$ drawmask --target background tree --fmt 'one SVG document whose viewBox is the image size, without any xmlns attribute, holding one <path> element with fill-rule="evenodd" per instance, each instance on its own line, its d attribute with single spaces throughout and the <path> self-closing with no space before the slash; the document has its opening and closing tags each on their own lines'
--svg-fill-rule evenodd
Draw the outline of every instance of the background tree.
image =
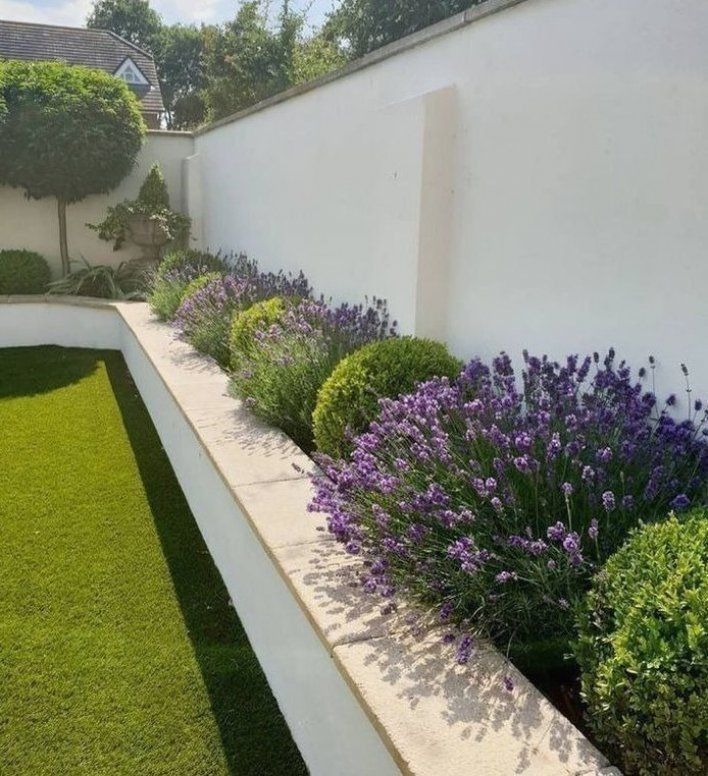
<svg viewBox="0 0 708 776">
<path fill-rule="evenodd" d="M 87 27 L 110 30 L 152 54 L 155 61 L 166 111 L 165 122 L 168 129 L 185 129 L 202 123 L 206 114 L 202 92 L 204 84 L 204 29 L 191 25 L 165 25 L 160 15 L 149 4 L 148 0 L 95 0 L 92 10 L 87 20 Z"/>
<path fill-rule="evenodd" d="M 307 31 L 305 15 L 291 11 L 288 0 L 282 0 L 275 18 L 270 18 L 268 0 L 248 0 L 240 5 L 234 19 L 221 25 L 197 27 L 193 25 L 164 25 L 159 14 L 150 7 L 148 0 L 94 0 L 93 9 L 87 21 L 89 27 L 111 30 L 152 53 L 155 60 L 166 110 L 165 121 L 169 129 L 187 129 L 202 123 L 207 118 L 216 119 L 242 109 L 298 83 L 309 80 L 344 64 L 346 57 L 333 31 L 328 37 Z"/>
<path fill-rule="evenodd" d="M 269 20 L 267 3 L 262 0 L 251 0 L 241 5 L 233 21 L 210 29 L 205 38 L 206 85 L 204 90 L 209 119 L 216 119 L 245 108 L 305 80 L 311 79 L 345 63 L 345 57 L 335 42 L 319 35 L 307 36 L 305 32 L 305 16 L 291 11 L 287 0 L 283 1 L 275 24 Z"/>
<path fill-rule="evenodd" d="M 86 23 L 88 28 L 103 29 L 112 31 L 139 47 L 144 49 L 153 54 L 157 63 L 158 57 L 158 49 L 163 26 L 162 18 L 150 5 L 148 0 L 96 0 Z"/>
<path fill-rule="evenodd" d="M 63 274 L 70 269 L 66 217 L 67 204 L 79 201 L 89 195 L 108 192 L 120 183 L 133 167 L 142 143 L 145 127 L 136 97 L 122 81 L 101 71 L 53 62 L 0 62 L 0 87 L 7 111 L 0 138 L 0 184 L 23 188 L 29 198 L 57 197 L 60 251 Z"/>
<path fill-rule="evenodd" d="M 363 56 L 369 52 L 484 1 L 485 0 L 385 0 L 342 0 L 341 5 L 330 14 L 323 33 L 327 39 L 338 43 L 346 48 L 351 57 L 356 58 Z"/>
<path fill-rule="evenodd" d="M 177 24 L 163 27 L 160 36 L 158 70 L 163 98 L 167 110 L 166 121 L 168 129 L 186 129 L 204 122 L 206 108 L 203 93 L 203 89 L 206 83 L 204 56 L 204 41 L 207 29 L 189 25 Z"/>
</svg>

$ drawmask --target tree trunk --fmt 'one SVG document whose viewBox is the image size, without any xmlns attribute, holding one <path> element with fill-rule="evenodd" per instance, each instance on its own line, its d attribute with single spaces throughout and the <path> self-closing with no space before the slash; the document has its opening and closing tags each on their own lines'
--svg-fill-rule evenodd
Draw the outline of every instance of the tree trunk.
<svg viewBox="0 0 708 776">
<path fill-rule="evenodd" d="M 65 276 L 70 273 L 70 261 L 68 249 L 66 213 L 66 201 L 60 197 L 57 199 L 58 207 L 59 230 L 60 250 L 62 269 L 62 275 Z"/>
</svg>

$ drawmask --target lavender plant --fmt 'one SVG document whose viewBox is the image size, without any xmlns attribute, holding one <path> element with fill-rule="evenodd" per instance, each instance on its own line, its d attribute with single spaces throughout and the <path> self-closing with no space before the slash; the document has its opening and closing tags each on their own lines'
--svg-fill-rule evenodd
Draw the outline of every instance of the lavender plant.
<svg viewBox="0 0 708 776">
<path fill-rule="evenodd" d="M 233 392 L 247 401 L 257 415 L 286 432 L 295 442 L 308 451 L 313 449 L 312 415 L 320 388 L 341 358 L 366 343 L 395 333 L 395 323 L 390 326 L 385 302 L 376 299 L 371 307 L 343 305 L 333 310 L 323 300 L 315 301 L 306 299 L 285 312 L 279 323 L 264 326 L 254 332 L 255 344 L 248 356 L 242 360 L 232 379 Z"/>
<path fill-rule="evenodd" d="M 184 294 L 190 283 L 200 276 L 211 272 L 226 273 L 229 268 L 227 263 L 221 256 L 202 251 L 190 250 L 176 250 L 168 254 L 159 265 L 149 283 L 149 290 L 148 301 L 152 310 L 163 320 L 169 320 L 173 318 L 180 305 Z"/>
<path fill-rule="evenodd" d="M 456 624 L 465 634 L 458 643 L 458 659 L 464 663 L 472 652 L 475 636 L 484 635 L 504 647 L 548 640 L 551 663 L 563 652 L 572 633 L 573 612 L 594 570 L 619 546 L 632 527 L 706 502 L 708 470 L 706 416 L 701 402 L 695 402 L 689 419 L 677 421 L 634 381 L 625 362 L 616 365 L 613 350 L 606 359 L 569 357 L 563 365 L 527 355 L 520 387 L 505 353 L 495 360 L 491 370 L 475 359 L 455 382 L 439 378 L 422 385 L 414 394 L 394 400 L 382 400 L 380 416 L 356 441 L 350 463 L 320 458 L 326 476 L 314 479 L 315 495 L 309 509 L 326 513 L 330 532 L 365 561 L 363 583 L 367 589 L 392 599 L 398 589 L 407 592 L 423 605 L 437 609 L 441 620 Z"/>
<path fill-rule="evenodd" d="M 174 321 L 184 338 L 199 351 L 211 356 L 221 365 L 227 367 L 230 359 L 229 339 L 233 315 L 250 307 L 256 302 L 275 296 L 307 296 L 310 292 L 309 284 L 302 273 L 294 277 L 282 273 L 259 273 L 256 263 L 240 256 L 230 274 L 215 278 L 183 300 L 176 313 Z"/>
</svg>

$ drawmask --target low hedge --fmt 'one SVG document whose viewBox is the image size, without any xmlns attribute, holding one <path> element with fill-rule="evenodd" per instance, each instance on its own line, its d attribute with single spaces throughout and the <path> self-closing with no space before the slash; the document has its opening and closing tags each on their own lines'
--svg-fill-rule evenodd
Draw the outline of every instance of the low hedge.
<svg viewBox="0 0 708 776">
<path fill-rule="evenodd" d="M 42 294 L 46 292 L 51 278 L 50 268 L 46 260 L 40 254 L 27 250 L 0 250 L 0 294 Z"/>
<path fill-rule="evenodd" d="M 372 342 L 353 353 L 339 363 L 320 390 L 313 416 L 314 438 L 319 451 L 336 458 L 344 457 L 350 450 L 349 436 L 363 431 L 378 414 L 378 403 L 380 398 L 394 398 L 412 391 L 418 383 L 437 377 L 457 377 L 463 364 L 451 355 L 443 344 L 431 340 L 408 337 L 401 337 Z"/>
<path fill-rule="evenodd" d="M 574 650 L 582 672 L 582 686 L 590 724 L 598 740 L 621 761 L 627 774 L 646 776 L 681 776 L 708 772 L 708 548 L 708 511 L 698 511 L 680 523 L 673 515 L 668 521 L 638 529 L 596 577 L 579 620 L 579 639 Z"/>
</svg>

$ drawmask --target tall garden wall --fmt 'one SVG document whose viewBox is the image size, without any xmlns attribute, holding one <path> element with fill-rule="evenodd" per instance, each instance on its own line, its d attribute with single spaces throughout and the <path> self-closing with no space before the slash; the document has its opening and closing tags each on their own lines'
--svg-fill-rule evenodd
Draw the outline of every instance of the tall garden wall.
<svg viewBox="0 0 708 776">
<path fill-rule="evenodd" d="M 226 121 L 198 135 L 189 174 L 201 190 L 201 240 L 206 246 L 245 250 L 270 268 L 304 269 L 318 289 L 337 298 L 387 296 L 404 330 L 444 338 L 461 355 L 490 355 L 505 347 L 516 356 L 524 347 L 556 356 L 614 346 L 636 366 L 653 352 L 660 361 L 659 390 L 681 388 L 679 363 L 685 360 L 693 372 L 694 394 L 708 396 L 708 362 L 704 343 L 708 329 L 708 4 L 703 0 L 509 0 L 489 3 L 375 54 L 343 76 Z"/>
</svg>

